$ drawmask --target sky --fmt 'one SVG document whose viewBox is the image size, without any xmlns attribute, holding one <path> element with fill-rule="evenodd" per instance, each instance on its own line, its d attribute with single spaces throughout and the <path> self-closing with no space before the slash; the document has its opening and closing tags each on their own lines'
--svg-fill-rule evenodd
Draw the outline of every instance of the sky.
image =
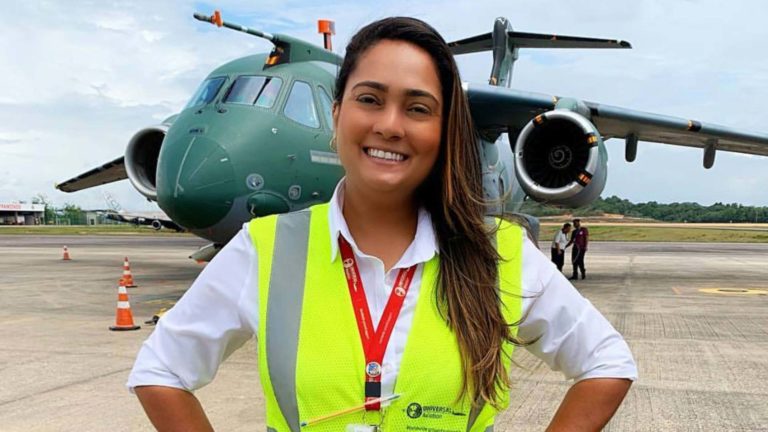
<svg viewBox="0 0 768 432">
<path fill-rule="evenodd" d="M 333 19 L 336 23 L 335 50 L 340 53 L 353 32 L 373 20 L 392 15 L 409 15 L 428 21 L 449 41 L 489 32 L 496 17 L 507 16 L 515 30 L 628 40 L 633 50 L 523 50 L 515 67 L 512 88 L 571 97 L 768 133 L 768 117 L 764 112 L 768 94 L 768 3 L 760 0 L 663 0 L 435 1 L 237 1 L 50 1 L 4 0 L 4 21 L 0 29 L 0 202 L 26 201 L 41 193 L 58 207 L 68 202 L 89 209 L 106 207 L 104 192 L 113 196 L 125 210 L 156 209 L 125 181 L 70 194 L 56 191 L 54 185 L 120 156 L 134 133 L 181 110 L 208 72 L 231 59 L 272 49 L 265 40 L 202 23 L 192 18 L 193 11 L 209 14 L 220 8 L 225 20 L 275 33 L 285 33 L 323 44 L 316 30 L 316 19 Z M 702 168 L 702 150 L 640 142 L 636 163 L 625 163 L 623 141 L 608 140 L 609 170 L 604 196 L 616 195 L 637 202 L 732 202 L 768 206 L 768 158 L 719 152 L 712 170 Z M 490 52 L 457 57 L 464 82 L 487 82 L 491 64 Z"/>
</svg>

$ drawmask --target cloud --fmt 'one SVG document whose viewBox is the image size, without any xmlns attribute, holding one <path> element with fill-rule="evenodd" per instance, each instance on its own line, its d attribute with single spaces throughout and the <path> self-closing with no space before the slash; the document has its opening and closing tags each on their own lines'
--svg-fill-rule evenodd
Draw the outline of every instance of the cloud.
<svg viewBox="0 0 768 432">
<path fill-rule="evenodd" d="M 508 16 L 515 30 L 625 39 L 633 43 L 634 50 L 523 50 L 515 67 L 514 88 L 573 97 L 759 131 L 768 131 L 762 106 L 768 97 L 768 57 L 761 55 L 768 39 L 763 3 L 756 0 L 733 4 L 712 0 L 673 2 L 660 0 L 599 2 L 463 1 L 324 2 L 264 1 L 255 3 L 227 0 L 208 3 L 179 0 L 171 2 L 11 2 L 3 11 L 14 18 L 0 26 L 0 129 L 0 201 L 29 198 L 42 191 L 57 203 L 70 202 L 87 207 L 103 207 L 102 190 L 110 191 L 126 209 L 144 210 L 151 206 L 126 182 L 72 194 L 56 192 L 52 185 L 119 156 L 133 133 L 179 110 L 210 71 L 227 61 L 271 48 L 266 41 L 195 21 L 191 14 L 222 8 L 225 19 L 271 32 L 281 32 L 320 43 L 315 23 L 319 17 L 336 20 L 335 50 L 341 52 L 352 33 L 373 19 L 391 15 L 413 15 L 431 22 L 449 41 L 490 31 L 496 16 Z M 624 163 L 622 142 L 608 141 L 611 164 L 606 192 L 638 201 L 698 201 L 705 204 L 717 201 L 767 205 L 768 197 L 762 186 L 768 183 L 768 159 L 719 153 L 713 170 L 701 169 L 701 151 L 641 143 L 637 163 Z M 490 53 L 459 57 L 464 80 L 486 82 L 491 64 Z"/>
</svg>

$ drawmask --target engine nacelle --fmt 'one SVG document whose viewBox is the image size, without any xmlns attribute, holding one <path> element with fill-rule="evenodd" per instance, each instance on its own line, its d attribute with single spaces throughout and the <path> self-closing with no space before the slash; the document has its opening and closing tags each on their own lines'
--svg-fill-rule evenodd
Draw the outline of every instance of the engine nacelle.
<svg viewBox="0 0 768 432">
<path fill-rule="evenodd" d="M 154 201 L 157 201 L 156 180 L 157 164 L 160 151 L 162 144 L 168 129 L 168 125 L 162 124 L 145 128 L 136 133 L 131 139 L 125 151 L 125 166 L 129 179 L 134 187 L 143 195 L 147 198 Z"/>
<path fill-rule="evenodd" d="M 577 207 L 586 205 L 598 198 L 605 186 L 607 175 L 607 156 L 600 133 L 592 123 L 582 115 L 565 109 L 557 109 L 537 116 L 524 127 L 517 139 L 515 146 L 515 164 L 517 178 L 526 194 L 537 201 L 568 207 Z"/>
</svg>

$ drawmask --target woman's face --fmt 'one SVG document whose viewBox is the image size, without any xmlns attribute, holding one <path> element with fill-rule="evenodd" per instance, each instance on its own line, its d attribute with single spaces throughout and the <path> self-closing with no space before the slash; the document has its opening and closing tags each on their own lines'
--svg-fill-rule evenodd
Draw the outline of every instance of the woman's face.
<svg viewBox="0 0 768 432">
<path fill-rule="evenodd" d="M 443 101 L 441 87 L 436 66 L 429 54 L 415 45 L 402 41 L 382 40 L 364 52 L 348 79 L 341 104 L 334 107 L 334 123 L 339 156 L 347 177 L 347 185 L 367 193 L 412 195 L 429 174 L 435 164 L 440 148 Z"/>
</svg>

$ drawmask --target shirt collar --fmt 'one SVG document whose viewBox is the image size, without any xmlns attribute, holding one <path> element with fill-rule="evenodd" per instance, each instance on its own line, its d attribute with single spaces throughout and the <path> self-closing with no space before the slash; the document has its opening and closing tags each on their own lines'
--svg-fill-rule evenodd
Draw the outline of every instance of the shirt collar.
<svg viewBox="0 0 768 432">
<path fill-rule="evenodd" d="M 421 206 L 418 213 L 417 230 L 413 241 L 394 268 L 409 267 L 416 264 L 428 261 L 439 252 L 430 214 Z M 350 244 L 355 254 L 359 256 L 365 255 L 358 248 L 350 232 L 342 211 L 344 200 L 344 186 L 345 178 L 342 178 L 337 185 L 330 201 L 328 211 L 331 254 L 330 258 L 333 263 L 339 254 L 338 239 L 341 234 Z"/>
</svg>

